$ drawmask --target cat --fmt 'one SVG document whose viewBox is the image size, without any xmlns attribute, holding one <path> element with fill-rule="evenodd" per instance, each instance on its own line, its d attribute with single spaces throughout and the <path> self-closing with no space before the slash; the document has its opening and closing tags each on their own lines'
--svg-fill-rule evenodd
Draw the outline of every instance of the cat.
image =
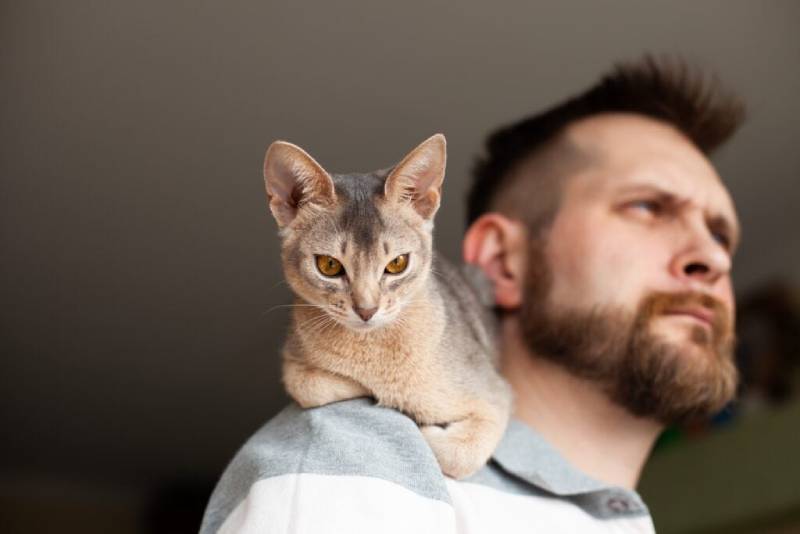
<svg viewBox="0 0 800 534">
<path fill-rule="evenodd" d="M 265 154 L 264 175 L 269 207 L 279 227 L 282 263 L 286 279 L 296 297 L 289 334 L 283 350 L 283 382 L 289 395 L 304 409 L 352 398 L 371 396 L 381 405 L 398 409 L 416 421 L 445 474 L 456 479 L 470 476 L 488 460 L 504 432 L 511 412 L 511 389 L 497 371 L 492 315 L 463 273 L 434 254 L 432 246 L 433 218 L 439 206 L 446 162 L 446 140 L 438 133 L 420 144 L 393 168 L 362 174 L 329 174 L 303 149 L 281 140 L 272 143 Z"/>
</svg>

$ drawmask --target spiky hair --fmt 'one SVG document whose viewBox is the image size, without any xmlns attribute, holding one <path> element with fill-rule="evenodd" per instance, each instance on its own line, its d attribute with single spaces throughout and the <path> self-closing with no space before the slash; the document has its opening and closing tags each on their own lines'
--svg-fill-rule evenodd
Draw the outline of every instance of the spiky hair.
<svg viewBox="0 0 800 534">
<path fill-rule="evenodd" d="M 726 90 L 716 77 L 688 64 L 680 59 L 647 55 L 637 61 L 617 64 L 594 85 L 584 92 L 538 114 L 501 128 L 490 134 L 486 141 L 484 154 L 476 160 L 473 170 L 473 181 L 468 197 L 468 223 L 472 222 L 488 209 L 493 199 L 505 185 L 505 180 L 517 164 L 546 146 L 569 124 L 578 120 L 602 113 L 622 112 L 637 113 L 667 122 L 679 130 L 705 154 L 709 154 L 729 139 L 744 120 L 745 108 L 741 99 Z"/>
</svg>

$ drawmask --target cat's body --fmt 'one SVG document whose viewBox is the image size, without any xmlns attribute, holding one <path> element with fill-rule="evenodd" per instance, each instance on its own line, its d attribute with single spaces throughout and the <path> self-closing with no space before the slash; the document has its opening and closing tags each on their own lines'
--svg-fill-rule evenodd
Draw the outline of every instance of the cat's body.
<svg viewBox="0 0 800 534">
<path fill-rule="evenodd" d="M 444 395 L 460 390 L 478 395 L 492 387 L 488 382 L 498 379 L 494 366 L 489 317 L 480 317 L 481 305 L 476 294 L 456 269 L 437 257 L 434 264 L 437 273 L 432 273 L 412 306 L 403 314 L 403 320 L 373 331 L 357 332 L 334 322 L 315 328 L 303 328 L 302 325 L 324 320 L 325 312 L 314 307 L 299 306 L 293 309 L 293 324 L 284 351 L 285 360 L 350 378 L 362 387 L 359 394 L 373 396 L 382 404 L 396 408 L 412 416 L 419 424 L 443 424 L 455 419 L 440 414 L 453 399 Z M 302 382 L 296 384 L 290 371 L 285 380 L 287 388 L 294 398 L 301 397 L 301 405 L 314 406 L 338 400 L 337 395 Z"/>
<path fill-rule="evenodd" d="M 459 270 L 434 256 L 431 244 L 432 217 L 438 207 L 444 168 L 444 138 L 436 135 L 416 149 L 392 170 L 360 175 L 329 175 L 301 149 L 285 143 L 273 144 L 264 163 L 271 208 L 281 228 L 284 272 L 297 297 L 289 336 L 284 349 L 284 383 L 290 395 L 305 409 L 359 396 L 372 396 L 381 404 L 405 412 L 417 422 L 446 474 L 460 479 L 474 472 L 488 459 L 502 435 L 511 412 L 511 390 L 497 372 L 491 318 L 476 291 Z"/>
</svg>

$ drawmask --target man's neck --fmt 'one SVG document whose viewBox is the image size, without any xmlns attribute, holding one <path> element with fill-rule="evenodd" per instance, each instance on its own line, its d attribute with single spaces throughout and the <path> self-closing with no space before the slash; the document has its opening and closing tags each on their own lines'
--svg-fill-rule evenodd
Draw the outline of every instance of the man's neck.
<svg viewBox="0 0 800 534">
<path fill-rule="evenodd" d="M 502 372 L 515 392 L 515 416 L 538 432 L 574 466 L 597 480 L 631 489 L 636 487 L 642 469 L 654 442 L 662 428 L 660 424 L 652 420 L 634 416 L 613 402 L 592 382 L 575 376 L 561 366 L 531 353 L 521 340 L 515 317 L 503 321 Z"/>
</svg>

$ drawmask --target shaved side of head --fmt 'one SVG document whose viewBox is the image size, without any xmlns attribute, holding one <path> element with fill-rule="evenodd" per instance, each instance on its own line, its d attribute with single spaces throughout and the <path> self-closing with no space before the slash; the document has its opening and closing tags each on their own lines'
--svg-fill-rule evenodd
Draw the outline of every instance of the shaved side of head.
<svg viewBox="0 0 800 534">
<path fill-rule="evenodd" d="M 569 128 L 565 130 L 513 167 L 507 175 L 504 188 L 498 191 L 489 204 L 489 211 L 496 211 L 523 222 L 530 229 L 541 235 L 546 231 L 556 214 L 560 205 L 560 198 L 567 180 L 594 163 L 599 156 L 591 153 L 589 147 L 581 147 L 571 139 Z"/>
</svg>

